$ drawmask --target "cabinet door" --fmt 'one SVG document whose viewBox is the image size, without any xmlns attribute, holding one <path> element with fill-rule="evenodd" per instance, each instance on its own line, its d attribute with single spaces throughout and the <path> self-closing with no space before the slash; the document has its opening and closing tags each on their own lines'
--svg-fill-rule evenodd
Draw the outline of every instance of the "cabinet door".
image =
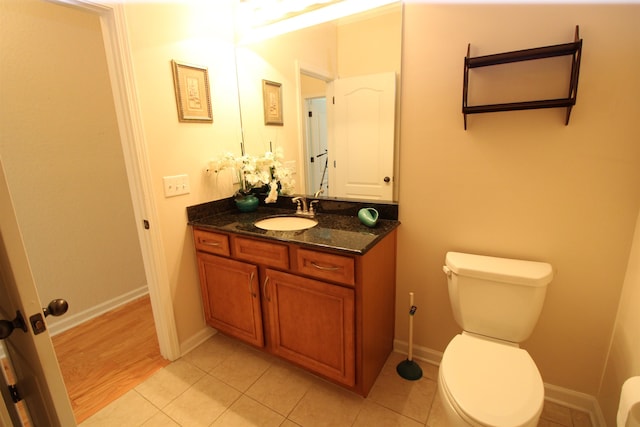
<svg viewBox="0 0 640 427">
<path fill-rule="evenodd" d="M 355 342 L 354 293 L 353 289 L 347 288 L 268 269 L 262 297 L 266 299 L 269 315 L 271 344 L 274 353 L 322 375 L 351 387 L 355 384 Z"/>
<path fill-rule="evenodd" d="M 264 339 L 261 307 L 259 293 L 258 268 L 254 265 L 203 253 L 197 252 L 206 323 L 222 332 L 260 347 L 264 347 Z"/>
</svg>

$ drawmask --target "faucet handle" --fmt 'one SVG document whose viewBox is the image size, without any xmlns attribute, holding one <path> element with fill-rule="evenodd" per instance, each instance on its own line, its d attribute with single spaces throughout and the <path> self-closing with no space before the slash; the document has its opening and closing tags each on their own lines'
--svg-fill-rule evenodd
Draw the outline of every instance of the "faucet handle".
<svg viewBox="0 0 640 427">
<path fill-rule="evenodd" d="M 301 197 L 298 196 L 291 199 L 293 203 L 297 203 L 296 214 L 300 214 L 302 213 L 301 204 Z"/>
<path fill-rule="evenodd" d="M 309 214 L 313 215 L 315 213 L 314 210 L 314 204 L 318 204 L 320 202 L 317 200 L 312 200 L 309 204 Z"/>
</svg>

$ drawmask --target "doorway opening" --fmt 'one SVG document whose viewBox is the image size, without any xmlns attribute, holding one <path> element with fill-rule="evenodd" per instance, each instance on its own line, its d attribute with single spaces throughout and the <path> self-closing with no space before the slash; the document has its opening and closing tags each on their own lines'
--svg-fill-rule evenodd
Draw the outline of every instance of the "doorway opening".
<svg viewBox="0 0 640 427">
<path fill-rule="evenodd" d="M 329 159 L 327 135 L 327 120 L 326 97 L 311 97 L 305 98 L 306 112 L 306 119 L 305 144 L 307 156 L 307 183 L 306 194 L 320 194 L 329 195 Z"/>
<path fill-rule="evenodd" d="M 299 144 L 299 163 L 302 167 L 301 180 L 302 192 L 306 194 L 321 194 L 325 196 L 330 196 L 331 177 L 333 173 L 329 150 L 331 145 L 329 128 L 331 119 L 328 114 L 327 104 L 331 98 L 332 82 L 333 78 L 330 72 L 295 60 L 296 74 L 296 87 L 298 104 Z"/>
</svg>

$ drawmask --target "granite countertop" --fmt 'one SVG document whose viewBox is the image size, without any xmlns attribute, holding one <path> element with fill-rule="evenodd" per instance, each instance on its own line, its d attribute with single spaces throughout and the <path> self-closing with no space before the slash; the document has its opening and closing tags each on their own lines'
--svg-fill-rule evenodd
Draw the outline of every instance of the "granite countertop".
<svg viewBox="0 0 640 427">
<path fill-rule="evenodd" d="M 400 224 L 397 218 L 397 204 L 379 203 L 352 202 L 333 199 L 320 199 L 318 212 L 314 218 L 318 221 L 317 225 L 309 229 L 296 231 L 275 231 L 259 229 L 253 225 L 257 220 L 272 216 L 295 214 L 295 207 L 289 199 L 281 197 L 282 201 L 274 206 L 261 204 L 255 212 L 243 213 L 237 210 L 232 199 L 228 199 L 187 207 L 188 225 L 213 231 L 231 232 L 247 236 L 264 238 L 283 242 L 300 244 L 306 246 L 335 250 L 352 254 L 361 255 L 365 253 Z M 375 207 L 380 213 L 379 219 L 375 227 L 370 228 L 362 224 L 357 217 L 357 210 L 362 207 Z"/>
</svg>

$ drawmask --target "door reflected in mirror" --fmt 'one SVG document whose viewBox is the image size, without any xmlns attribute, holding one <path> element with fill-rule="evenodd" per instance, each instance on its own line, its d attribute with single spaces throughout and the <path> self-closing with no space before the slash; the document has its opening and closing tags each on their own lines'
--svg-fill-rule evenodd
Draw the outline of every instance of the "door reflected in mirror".
<svg viewBox="0 0 640 427">
<path fill-rule="evenodd" d="M 304 145 L 302 149 L 307 153 L 305 168 L 307 172 L 306 193 L 314 194 L 320 190 L 325 196 L 374 200 L 393 200 L 393 185 L 395 126 L 396 73 L 392 72 L 365 75 L 336 79 L 325 85 L 326 97 L 315 95 L 317 82 L 326 83 L 305 75 L 301 69 L 301 91 L 303 104 L 306 108 L 303 112 Z M 326 102 L 327 98 L 331 100 L 328 116 Z M 306 87 L 311 82 L 314 88 Z"/>
<path fill-rule="evenodd" d="M 246 45 L 237 45 L 237 60 L 239 100 L 243 124 L 244 147 L 248 154 L 258 155 L 277 147 L 282 147 L 288 165 L 296 170 L 296 193 L 315 194 L 322 189 L 322 196 L 387 201 L 397 201 L 397 180 L 398 115 L 401 56 L 402 2 L 397 2 L 390 5 Z M 283 124 L 278 126 L 264 125 L 261 86 L 262 79 L 282 84 Z M 374 76 L 383 79 L 383 83 L 374 81 Z"/>
</svg>

